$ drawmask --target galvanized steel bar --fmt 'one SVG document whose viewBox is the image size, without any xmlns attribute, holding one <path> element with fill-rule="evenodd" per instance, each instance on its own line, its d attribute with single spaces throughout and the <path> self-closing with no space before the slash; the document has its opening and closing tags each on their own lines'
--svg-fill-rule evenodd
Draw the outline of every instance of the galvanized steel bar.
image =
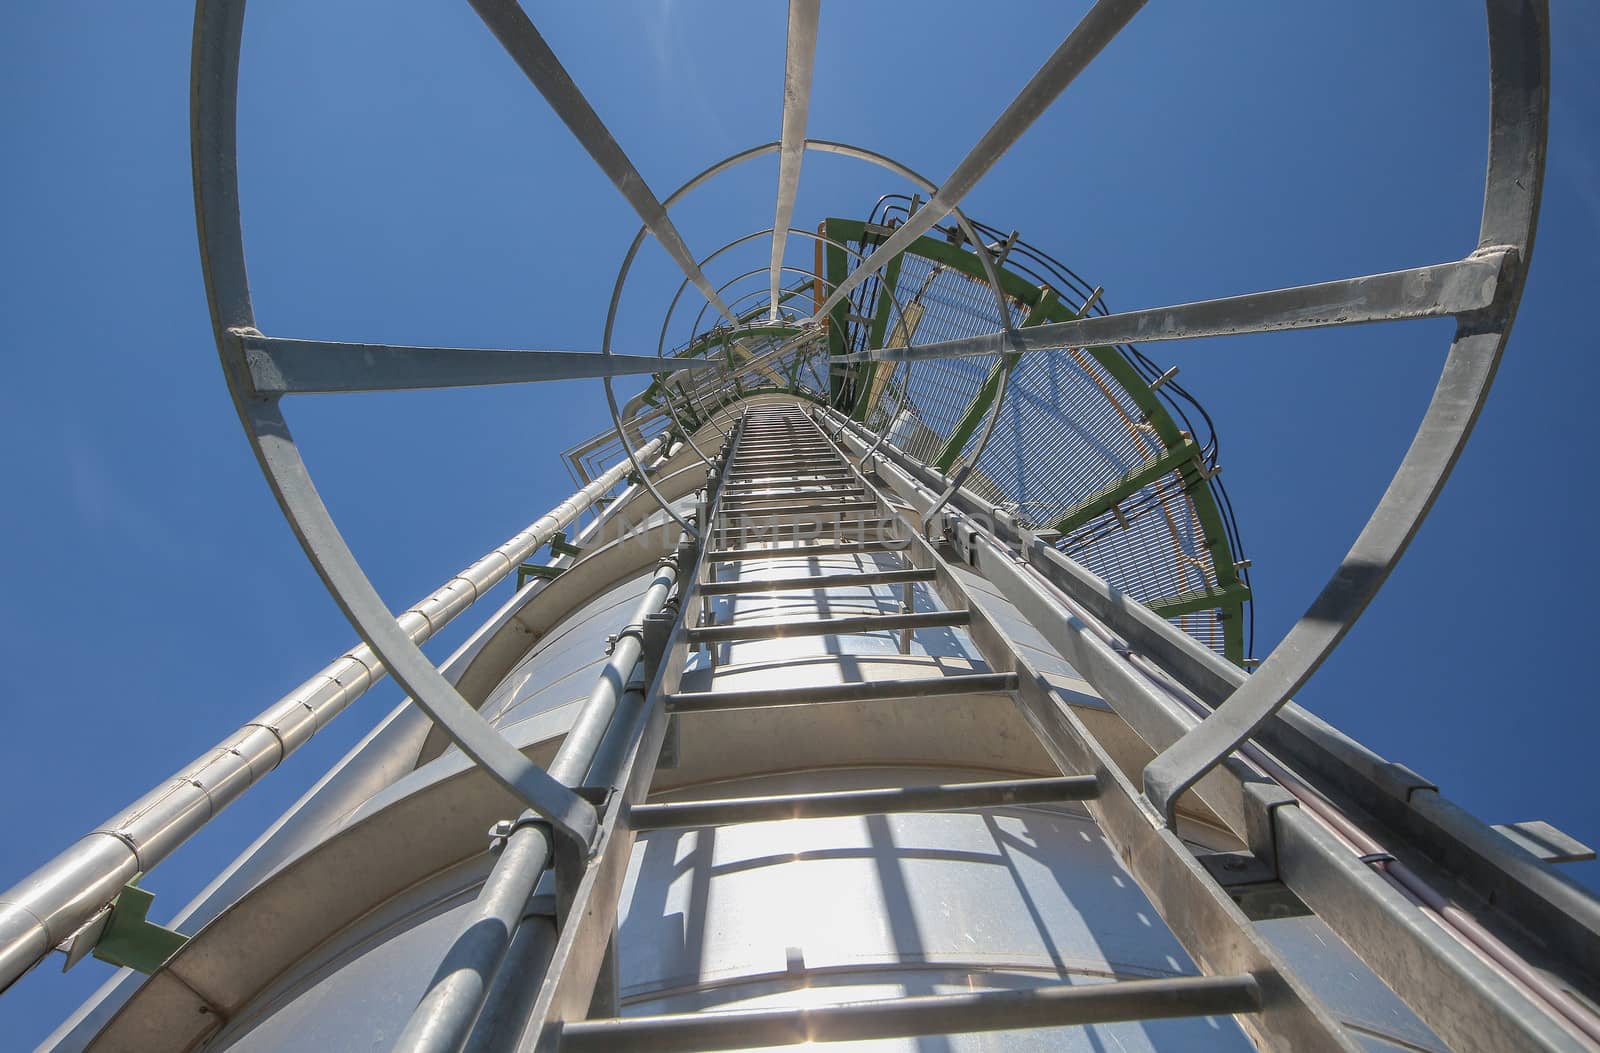
<svg viewBox="0 0 1600 1053">
<path fill-rule="evenodd" d="M 1040 68 L 925 205 L 903 223 L 815 309 L 813 320 L 823 318 L 867 277 L 881 269 L 942 218 L 951 213 L 963 198 L 1143 6 L 1144 0 L 1099 0 Z M 981 253 L 983 245 L 974 243 Z"/>
<path fill-rule="evenodd" d="M 948 627 L 966 624 L 971 614 L 965 609 L 898 614 L 852 616 L 758 624 L 740 623 L 691 629 L 688 634 L 691 643 L 705 643 L 808 636 L 865 633 L 911 628 Z"/>
<path fill-rule="evenodd" d="M 1393 570 L 1444 486 L 1486 400 L 1516 314 L 1535 236 L 1548 133 L 1549 83 L 1548 12 L 1539 0 L 1488 0 L 1492 126 L 1484 211 L 1478 251 L 1419 293 L 1416 282 L 1399 290 L 1415 302 L 1433 296 L 1458 318 L 1458 328 L 1439 381 L 1410 447 L 1376 508 L 1342 562 L 1311 606 L 1251 677 L 1198 728 L 1152 761 L 1144 773 L 1145 789 L 1153 804 L 1169 814 L 1177 797 L 1247 738 L 1297 691 L 1340 642 Z M 1381 307 L 1388 293 L 1373 291 Z"/>
<path fill-rule="evenodd" d="M 697 360 L 560 351 L 418 347 L 276 338 L 245 331 L 236 334 L 242 343 L 255 393 L 265 395 L 404 390 L 504 384 L 638 374 L 666 373 L 688 369 L 704 369 L 714 363 Z"/>
<path fill-rule="evenodd" d="M 769 308 L 769 318 L 775 322 L 778 317 L 780 274 L 800 176 L 816 49 L 820 0 L 790 0 L 788 15 L 787 47 L 777 200 L 772 239 Z"/>
<path fill-rule="evenodd" d="M 912 569 L 855 572 L 768 579 L 740 579 L 722 582 L 707 582 L 700 586 L 701 595 L 735 595 L 782 591 L 806 591 L 928 581 L 934 576 L 931 570 L 914 568 Z"/>
<path fill-rule="evenodd" d="M 530 80 L 688 278 L 730 323 L 738 322 L 700 268 L 668 214 L 516 0 L 468 0 L 476 12 Z"/>
<path fill-rule="evenodd" d="M 940 571 L 933 588 L 947 604 L 968 604 L 972 609 L 971 636 L 990 666 L 1014 669 L 1018 708 L 1061 771 L 1096 774 L 1103 792 L 1086 805 L 1120 858 L 1130 869 L 1182 945 L 1202 968 L 1218 973 L 1252 973 L 1265 990 L 1261 1014 L 1239 1021 L 1264 1048 L 1356 1052 L 1357 1047 L 1306 982 L 1298 977 L 1172 830 L 1153 824 L 1147 805 L 1099 740 L 990 617 L 982 602 L 975 602 L 963 576 L 955 573 L 929 540 L 914 534 L 910 539 L 917 560 Z M 1270 854 L 1270 846 L 1256 843 L 1260 824 L 1243 822 L 1246 811 L 1258 819 L 1290 797 L 1257 778 L 1249 798 L 1235 786 L 1234 827 L 1248 844 Z M 878 468 L 885 483 L 911 505 L 905 516 L 922 516 L 947 488 L 942 479 L 919 480 L 893 462 Z M 824 409 L 826 420 L 844 426 L 843 440 L 859 451 L 870 447 L 873 436 L 857 436 L 854 424 L 835 411 Z M 1103 693 L 1104 678 L 1069 659 Z M 953 547 L 960 552 L 970 539 L 957 537 Z M 1229 776 L 1244 775 L 1238 768 L 1229 767 Z M 884 447 L 891 457 L 899 454 L 893 446 Z M 1048 640 L 1052 633 L 1037 625 Z"/>
<path fill-rule="evenodd" d="M 1506 251 L 1486 248 L 1462 260 L 1406 270 L 1172 306 L 1097 316 L 908 347 L 872 349 L 842 357 L 841 362 L 907 361 L 1000 354 L 1010 350 L 1022 353 L 1077 347 L 1205 338 L 1460 315 L 1490 307 L 1505 287 L 1511 262 Z"/>
<path fill-rule="evenodd" d="M 665 697 L 670 712 L 695 713 L 822 704 L 885 701 L 960 695 L 1009 693 L 1017 688 L 1016 676 L 1008 673 L 952 673 L 918 678 L 786 688 L 767 688 L 746 691 L 730 690 L 673 694 Z"/>
<path fill-rule="evenodd" d="M 462 927 L 394 1048 L 405 1053 L 456 1053 L 468 1038 L 541 875 L 550 867 L 556 848 L 539 815 L 527 811 L 506 832 L 505 843 Z M 572 788 L 582 783 L 616 714 L 624 688 L 632 678 L 642 652 L 643 621 L 661 610 L 678 580 L 676 559 L 663 560 L 640 602 L 627 629 L 619 635 L 590 696 L 566 734 L 549 770 L 550 777 Z"/>
<path fill-rule="evenodd" d="M 560 1041 L 561 1053 L 679 1053 L 829 1042 L 1072 1026 L 1119 1021 L 1252 1013 L 1262 1006 L 1262 992 L 1254 976 L 1240 975 L 1118 981 L 1099 984 L 1060 984 L 1029 988 L 841 1003 L 807 1008 L 762 1008 L 582 1021 L 565 1024 Z"/>
<path fill-rule="evenodd" d="M 940 811 L 1082 801 L 1098 795 L 1098 780 L 1093 775 L 904 787 L 634 805 L 628 819 L 635 830 L 700 827 L 778 820 L 853 816 L 922 811 Z"/>
<path fill-rule="evenodd" d="M 626 809 L 642 800 L 649 787 L 665 735 L 665 708 L 647 703 L 633 712 L 635 722 L 629 727 L 613 726 L 600 750 L 618 765 L 604 777 L 605 785 L 616 789 L 607 798 L 592 855 L 570 874 L 571 886 L 556 888 L 565 905 L 565 914 L 547 971 L 523 1026 L 520 1048 L 554 1049 L 562 1023 L 584 1016 L 590 1006 L 598 978 L 615 939 L 615 918 L 634 833 L 626 822 Z M 685 621 L 681 612 L 700 602 L 696 589 L 702 570 L 705 549 L 695 540 L 685 540 L 678 551 L 690 564 L 679 568 L 678 614 L 651 677 L 650 699 L 677 688 L 688 651 L 684 645 Z M 712 518 L 743 421 L 737 422 L 708 488 Z M 625 745 L 616 736 L 627 735 Z"/>
<path fill-rule="evenodd" d="M 901 551 L 908 546 L 904 540 L 890 539 L 804 545 L 795 545 L 761 548 L 711 550 L 706 555 L 707 562 L 734 562 L 792 557 L 808 558 L 818 556 L 894 551 Z"/>
<path fill-rule="evenodd" d="M 133 875 L 149 871 L 388 673 L 386 667 L 366 643 L 355 646 L 208 751 L 0 896 L 0 989 L 7 987 L 59 944 L 103 911 Z M 628 470 L 623 461 L 397 616 L 398 627 L 417 645 L 429 639 L 620 482 Z M 662 449 L 658 438 L 640 452 L 652 457 Z"/>
</svg>

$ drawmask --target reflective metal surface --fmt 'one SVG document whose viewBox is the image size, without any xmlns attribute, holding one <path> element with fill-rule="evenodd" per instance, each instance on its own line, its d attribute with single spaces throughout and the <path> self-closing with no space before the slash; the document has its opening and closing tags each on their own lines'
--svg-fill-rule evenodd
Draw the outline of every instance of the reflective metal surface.
<svg viewBox="0 0 1600 1053">
<path fill-rule="evenodd" d="M 242 2 L 202 0 L 197 9 L 193 125 L 200 242 L 219 353 L 244 430 L 304 551 L 366 643 L 337 667 L 28 882 L 0 911 L 0 983 L 13 979 L 86 921 L 117 920 L 116 895 L 388 669 L 413 697 L 191 908 L 197 929 L 141 983 L 128 978 L 51 1046 L 61 1050 L 693 1048 L 861 1038 L 875 1049 L 1414 1048 L 1596 1050 L 1594 901 L 1550 878 L 1527 851 L 1452 809 L 1425 782 L 1345 741 L 1288 702 L 1379 589 L 1441 489 L 1482 405 L 1516 312 L 1538 215 L 1548 93 L 1547 15 L 1535 0 L 1490 0 L 1492 147 L 1478 251 L 1452 263 L 1182 306 L 1111 314 L 1085 286 L 1071 305 L 1005 267 L 1019 234 L 986 241 L 956 205 L 1141 7 L 1139 0 L 1098 0 L 940 187 L 871 150 L 805 138 L 820 5 L 791 0 L 781 141 L 730 156 L 660 201 L 517 2 L 472 0 L 484 22 L 645 224 L 622 264 L 599 356 L 323 343 L 260 334 L 245 273 L 234 144 Z M 1324 594 L 1255 676 L 1241 674 L 1173 626 L 1196 612 L 1242 612 L 1249 586 L 1215 511 L 1215 450 L 1180 428 L 1152 394 L 1172 380 L 1083 342 L 1172 339 L 1445 316 L 1459 320 L 1437 392 L 1388 491 Z M 334 525 L 291 436 L 279 400 L 297 394 L 517 381 L 601 376 L 616 437 L 583 445 L 584 489 L 397 620 L 387 611 Z M 797 271 L 783 257 L 806 151 L 866 159 L 915 185 L 902 216 L 815 235 L 816 267 Z M 1105 416 L 1084 460 L 1112 471 L 1044 520 L 1027 515 L 1029 472 L 996 481 L 990 443 L 1002 414 L 1038 413 L 1071 432 L 1088 405 Z M 659 241 L 720 321 L 667 357 L 668 308 L 657 365 L 610 347 L 621 288 L 646 233 Z M 780 160 L 775 225 L 698 258 L 668 214 L 680 197 L 729 168 L 776 151 Z M 1187 588 L 1135 604 L 1057 549 L 1068 534 L 1088 544 L 1161 511 Z M 442 668 L 416 647 L 546 542 L 554 558 Z M 1012 368 L 1054 351 L 1071 356 L 1098 395 L 1067 403 L 1014 394 Z M 916 361 L 955 377 L 970 356 L 988 356 L 947 406 L 892 364 Z M 704 269 L 729 247 L 770 236 L 770 264 L 717 285 Z M 916 344 L 928 293 L 947 268 L 958 285 L 947 337 Z M 616 499 L 574 546 L 554 533 L 608 495 Z M 611 377 L 644 369 L 657 378 L 621 411 Z M 1234 661 L 1244 659 L 1236 626 L 1199 635 Z M 1055 433 L 1051 469 L 1078 471 Z M 1259 902 L 1312 917 L 1262 921 Z M 949 245 L 926 238 L 950 214 Z M 598 476 L 585 458 L 620 456 Z"/>
</svg>

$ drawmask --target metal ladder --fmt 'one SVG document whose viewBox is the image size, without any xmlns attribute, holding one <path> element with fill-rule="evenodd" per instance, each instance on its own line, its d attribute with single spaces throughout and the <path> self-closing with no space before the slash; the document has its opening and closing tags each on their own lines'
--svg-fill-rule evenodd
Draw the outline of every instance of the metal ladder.
<svg viewBox="0 0 1600 1053">
<path fill-rule="evenodd" d="M 535 1014 L 543 1048 L 566 1050 L 700 1050 L 1032 1028 L 1191 1016 L 1244 1014 L 1249 1032 L 1288 1049 L 1354 1049 L 1348 1037 L 1310 992 L 1301 986 L 1182 841 L 1149 817 L 1141 796 L 1077 719 L 1049 697 L 1047 685 L 998 630 L 946 559 L 810 417 L 794 407 L 752 408 L 739 419 L 709 481 L 699 516 L 703 540 L 679 594 L 680 617 L 661 653 L 627 794 L 634 802 L 614 811 L 629 835 L 601 845 L 602 856 L 625 856 L 632 832 L 788 819 L 967 809 L 1030 803 L 1086 802 L 1123 858 L 1154 855 L 1166 879 L 1153 898 L 1168 917 L 1176 906 L 1186 915 L 1173 929 L 1202 970 L 1198 976 L 920 996 L 808 1008 L 753 1009 L 624 1017 L 615 1015 L 614 993 L 594 1004 L 611 1016 Z M 1060 777 L 664 803 L 641 803 L 670 715 L 742 708 L 881 701 L 974 693 L 1010 693 L 1062 772 Z M 968 634 L 991 671 L 813 687 L 686 692 L 679 689 L 688 655 L 703 649 L 715 666 L 719 649 L 735 642 L 788 636 L 895 632 L 905 654 L 913 630 L 944 626 Z M 902 589 L 899 611 L 787 621 L 712 620 L 714 597 L 895 584 Z M 726 581 L 720 570 L 731 564 L 788 558 L 871 553 L 870 570 Z M 598 970 L 600 940 L 567 938 L 596 912 L 614 925 L 615 900 L 595 912 L 580 894 L 568 912 L 562 943 L 589 947 L 588 956 L 565 961 L 558 947 L 546 987 Z M 914 611 L 911 590 L 920 583 L 939 601 L 938 609 Z M 1115 833 L 1125 828 L 1144 830 L 1142 845 Z M 617 871 L 616 863 L 603 858 L 590 869 Z"/>
</svg>

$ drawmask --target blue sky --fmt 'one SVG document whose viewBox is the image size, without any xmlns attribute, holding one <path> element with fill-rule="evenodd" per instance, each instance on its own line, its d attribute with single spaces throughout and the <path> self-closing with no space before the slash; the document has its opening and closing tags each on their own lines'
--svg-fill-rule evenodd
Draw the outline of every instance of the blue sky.
<svg viewBox="0 0 1600 1053">
<path fill-rule="evenodd" d="M 0 451 L 6 483 L 0 549 L 9 601 L 1 606 L 0 886 L 7 886 L 311 674 L 354 639 L 290 536 L 247 449 L 216 364 L 196 251 L 188 149 L 189 11 L 181 4 L 14 4 L 0 19 L 0 201 L 5 212 L 0 270 Z M 1481 11 L 1472 5 L 1371 3 L 1330 22 L 1292 5 L 1151 4 L 967 200 L 968 212 L 1044 247 L 1099 284 L 1115 309 L 1162 304 L 1455 259 L 1473 246 L 1481 200 L 1487 69 Z M 241 95 L 240 163 L 246 239 L 257 318 L 275 335 L 401 343 L 597 349 L 614 272 L 638 222 L 464 5 L 281 0 L 256 4 L 247 20 Z M 1600 19 L 1586 4 L 1555 2 L 1553 124 L 1541 230 L 1522 312 L 1493 395 L 1455 476 L 1391 583 L 1299 701 L 1492 821 L 1545 818 L 1590 843 L 1600 838 L 1600 807 L 1586 777 L 1599 727 L 1589 667 L 1595 571 L 1589 391 L 1599 378 L 1592 317 L 1600 226 Z M 1218 420 L 1227 479 L 1255 571 L 1258 654 L 1283 635 L 1339 560 L 1398 463 L 1439 372 L 1450 324 L 1429 322 L 1156 347 Z M 290 417 L 336 518 L 390 604 L 405 607 L 571 492 L 557 453 L 604 424 L 597 383 L 299 400 Z M 713 160 L 777 136 L 782 84 L 782 4 L 528 5 L 547 37 L 647 179 L 662 195 Z M 946 175 L 1087 5 L 842 4 L 824 7 L 810 133 L 888 152 L 934 180 Z M 385 683 L 147 879 L 160 918 L 173 912 L 399 698 Z M 771 223 L 775 158 L 748 165 L 687 201 L 678 222 L 698 252 Z M 0 1032 L 32 1045 L 109 971 L 93 961 L 62 978 L 52 959 L 0 1003 Z M 795 225 L 864 212 L 880 194 L 906 188 L 857 163 L 807 158 Z M 677 272 L 654 245 L 643 252 L 618 329 L 617 349 L 649 354 Z M 440 656 L 462 638 L 458 627 L 432 646 Z M 1600 887 L 1594 863 L 1569 872 Z"/>
</svg>

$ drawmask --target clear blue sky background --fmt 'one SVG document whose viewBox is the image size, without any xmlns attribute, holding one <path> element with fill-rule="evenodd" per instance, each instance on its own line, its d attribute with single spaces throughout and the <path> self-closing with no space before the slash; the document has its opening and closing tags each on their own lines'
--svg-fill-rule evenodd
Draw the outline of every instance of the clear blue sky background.
<svg viewBox="0 0 1600 1053">
<path fill-rule="evenodd" d="M 10 884 L 323 665 L 353 639 L 272 504 L 228 401 L 209 329 L 194 235 L 188 140 L 190 13 L 183 4 L 11 4 L 0 18 L 0 349 L 3 355 L 0 655 L 0 886 Z M 1296 5 L 1152 3 L 968 199 L 969 212 L 1056 253 L 1129 309 L 1458 258 L 1476 239 L 1486 132 L 1486 60 L 1482 11 L 1473 4 L 1368 2 L 1329 15 Z M 638 223 L 463 3 L 258 2 L 247 19 L 239 139 L 246 242 L 259 323 L 273 334 L 382 342 L 596 349 L 615 268 Z M 1416 768 L 1491 822 L 1544 818 L 1593 843 L 1600 823 L 1591 777 L 1598 731 L 1591 665 L 1596 574 L 1592 404 L 1600 195 L 1600 23 L 1587 3 L 1555 3 L 1553 120 L 1543 219 L 1524 307 L 1491 400 L 1456 475 L 1389 587 L 1299 700 L 1379 751 Z M 1259 654 L 1281 637 L 1346 549 L 1400 458 L 1435 381 L 1450 330 L 1444 321 L 1154 347 L 1218 420 L 1228 481 L 1255 570 Z M 557 452 L 604 424 L 597 383 L 299 401 L 291 418 L 337 519 L 390 604 L 403 608 L 571 492 Z M 530 5 L 547 38 L 661 195 L 713 160 L 779 134 L 784 9 L 780 3 Z M 810 132 L 887 151 L 935 180 L 944 177 L 1069 28 L 1084 4 L 831 3 L 824 5 Z M 172 914 L 399 697 L 386 682 L 153 874 L 157 918 Z M 699 252 L 772 222 L 772 158 L 724 179 L 685 206 L 680 226 Z M 54 958 L 0 1002 L 6 1048 L 28 1048 L 110 971 L 93 960 L 63 978 Z M 879 194 L 907 189 L 863 165 L 813 155 L 805 164 L 796 225 L 865 211 Z M 676 272 L 652 245 L 625 306 L 618 349 L 648 353 Z M 1600 886 L 1591 863 L 1572 874 Z"/>
</svg>

